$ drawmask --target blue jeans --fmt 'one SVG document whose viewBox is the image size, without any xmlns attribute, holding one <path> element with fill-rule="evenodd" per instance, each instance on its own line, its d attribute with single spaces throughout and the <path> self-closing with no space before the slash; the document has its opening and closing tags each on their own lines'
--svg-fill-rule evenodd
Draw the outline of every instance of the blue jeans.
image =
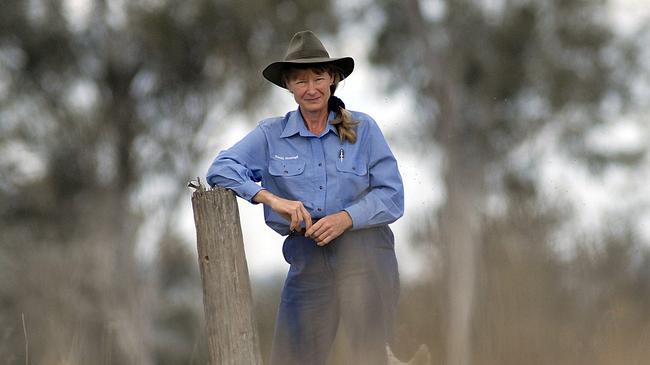
<svg viewBox="0 0 650 365">
<path fill-rule="evenodd" d="M 393 322 L 399 293 L 399 280 L 397 263 L 395 255 L 393 234 L 387 225 L 374 228 L 348 231 L 324 247 L 320 247 L 313 240 L 298 234 L 288 235 L 283 246 L 283 254 L 290 267 L 284 286 L 276 322 L 271 361 L 272 365 L 325 365 L 340 322 L 345 328 L 352 364 L 361 365 L 367 364 L 382 365 L 387 364 L 386 345 L 392 341 Z"/>
</svg>

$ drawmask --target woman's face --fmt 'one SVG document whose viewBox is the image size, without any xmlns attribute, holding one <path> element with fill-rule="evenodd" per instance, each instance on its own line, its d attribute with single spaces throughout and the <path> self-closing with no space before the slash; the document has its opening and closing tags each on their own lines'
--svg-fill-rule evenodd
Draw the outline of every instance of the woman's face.
<svg viewBox="0 0 650 365">
<path fill-rule="evenodd" d="M 287 87 L 293 95 L 295 100 L 300 107 L 301 111 L 308 112 L 315 112 L 327 110 L 328 101 L 331 94 L 330 87 L 333 83 L 334 79 L 328 72 L 322 71 L 318 71 L 311 69 L 295 70 L 289 75 Z"/>
</svg>

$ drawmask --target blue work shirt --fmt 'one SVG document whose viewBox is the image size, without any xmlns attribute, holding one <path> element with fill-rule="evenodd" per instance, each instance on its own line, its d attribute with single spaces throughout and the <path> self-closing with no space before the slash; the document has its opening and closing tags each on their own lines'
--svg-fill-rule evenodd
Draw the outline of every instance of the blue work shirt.
<svg viewBox="0 0 650 365">
<path fill-rule="evenodd" d="M 266 119 L 240 141 L 230 148 L 219 153 L 209 168 L 207 175 L 207 184 L 231 189 L 240 197 L 249 201 L 263 188 L 282 198 L 301 201 L 314 220 L 345 210 L 353 220 L 353 229 L 367 228 L 392 223 L 403 215 L 404 207 L 403 185 L 396 161 L 379 127 L 371 117 L 363 113 L 351 111 L 352 119 L 359 122 L 356 127 L 357 139 L 353 145 L 348 141 L 341 143 L 336 127 L 330 124 L 336 114 L 329 112 L 327 128 L 318 136 L 309 131 L 298 108 L 282 117 Z M 289 222 L 265 205 L 264 210 L 266 224 L 282 235 L 289 234 Z"/>
</svg>

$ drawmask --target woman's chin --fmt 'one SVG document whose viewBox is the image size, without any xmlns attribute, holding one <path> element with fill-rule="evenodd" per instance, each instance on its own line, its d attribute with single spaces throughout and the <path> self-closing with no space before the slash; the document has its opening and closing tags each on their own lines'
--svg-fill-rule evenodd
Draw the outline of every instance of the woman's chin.
<svg viewBox="0 0 650 365">
<path fill-rule="evenodd" d="M 305 103 L 299 106 L 302 108 L 300 109 L 306 112 L 317 112 L 327 108 L 327 105 L 320 103 Z"/>
</svg>

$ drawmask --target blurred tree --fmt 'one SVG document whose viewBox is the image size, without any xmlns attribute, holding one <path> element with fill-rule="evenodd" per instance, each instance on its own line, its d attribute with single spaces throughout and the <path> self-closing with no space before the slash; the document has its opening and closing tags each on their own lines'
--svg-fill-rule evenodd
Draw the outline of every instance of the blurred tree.
<svg viewBox="0 0 650 365">
<path fill-rule="evenodd" d="M 158 361 L 153 349 L 170 350 L 165 345 L 187 335 L 192 315 L 173 310 L 179 290 L 166 279 L 173 271 L 162 272 L 157 280 L 151 269 L 184 271 L 177 265 L 196 265 L 191 259 L 168 264 L 181 243 L 171 229 L 179 199 L 187 199 L 183 185 L 206 150 L 207 133 L 217 131 L 227 120 L 257 108 L 271 89 L 257 73 L 266 61 L 281 57 L 287 41 L 295 31 L 306 28 L 325 33 L 336 31 L 334 12 L 328 1 L 297 0 L 277 1 L 123 1 L 3 0 L 0 13 L 0 212 L 0 278 L 10 278 L 0 283 L 0 328 L 4 329 L 0 357 L 23 363 L 21 313 L 25 313 L 32 363 L 104 363 L 141 364 L 182 362 L 180 353 L 166 361 Z M 166 242 L 159 258 L 149 265 L 136 257 L 136 242 L 145 242 L 149 248 L 162 238 Z M 193 342 L 201 335 L 194 332 Z"/>
<path fill-rule="evenodd" d="M 445 157 L 444 181 L 447 198 L 439 213 L 438 240 L 443 248 L 447 287 L 445 364 L 466 365 L 472 362 L 472 323 L 477 290 L 477 271 L 480 247 L 485 229 L 486 198 L 503 187 L 502 178 L 512 172 L 510 162 L 518 146 L 552 125 L 561 131 L 567 150 L 581 157 L 594 156 L 584 144 L 585 131 L 612 114 L 602 112 L 614 104 L 622 112 L 629 106 L 629 80 L 634 74 L 635 49 L 640 46 L 616 38 L 606 18 L 606 2 L 578 0 L 528 1 L 407 0 L 403 1 L 379 0 L 369 14 L 380 14 L 381 24 L 376 36 L 372 59 L 374 63 L 392 70 L 391 88 L 411 90 L 418 108 L 415 118 L 421 121 L 413 131 L 404 131 L 406 138 L 441 145 Z M 639 150 L 628 156 L 627 163 L 632 166 L 642 160 L 645 151 Z M 513 176 L 526 180 L 526 174 L 519 171 Z"/>
</svg>

